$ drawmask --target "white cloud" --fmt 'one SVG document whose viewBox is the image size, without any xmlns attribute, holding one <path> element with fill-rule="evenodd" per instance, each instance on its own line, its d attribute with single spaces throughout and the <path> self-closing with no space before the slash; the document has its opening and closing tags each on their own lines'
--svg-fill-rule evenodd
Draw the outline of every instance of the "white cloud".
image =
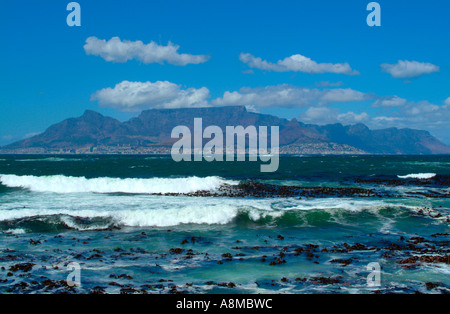
<svg viewBox="0 0 450 314">
<path fill-rule="evenodd" d="M 337 120 L 341 123 L 345 125 L 351 124 L 364 123 L 370 120 L 370 116 L 365 112 L 358 114 L 351 111 L 341 114 L 337 115 Z"/>
<path fill-rule="evenodd" d="M 445 107 L 446 106 L 440 106 L 432 104 L 426 101 L 421 101 L 423 102 L 414 103 L 414 102 L 410 103 L 407 107 L 403 112 L 408 116 L 415 116 L 424 115 L 436 112 Z"/>
<path fill-rule="evenodd" d="M 287 84 L 254 88 L 243 87 L 238 91 L 226 91 L 223 96 L 210 101 L 210 93 L 206 87 L 181 89 L 181 86 L 167 81 L 147 82 L 136 82 L 124 81 L 112 87 L 102 89 L 92 94 L 91 101 L 98 101 L 100 106 L 116 108 L 122 111 L 135 112 L 150 108 L 171 108 L 244 105 L 256 112 L 259 108 L 268 107 L 302 108 L 312 106 L 324 106 L 334 103 L 362 101 L 371 98 L 372 96 L 349 88 L 345 89 L 314 89 L 292 86 Z"/>
<path fill-rule="evenodd" d="M 320 125 L 336 123 L 337 121 L 336 117 L 339 113 L 339 110 L 335 108 L 323 107 L 310 107 L 304 113 L 300 115 L 300 120 L 303 122 L 315 124 L 320 124 Z"/>
<path fill-rule="evenodd" d="M 401 99 L 401 106 L 393 107 L 389 114 L 379 115 L 373 115 L 366 123 L 370 128 L 377 129 L 387 128 L 391 127 L 419 129 L 429 131 L 443 141 L 450 144 L 450 135 L 449 131 L 450 119 L 450 101 L 445 100 L 442 105 L 433 104 L 427 101 L 414 102 Z"/>
<path fill-rule="evenodd" d="M 326 81 L 322 81 L 320 82 L 316 82 L 316 86 L 319 87 L 339 87 L 343 85 L 344 83 L 342 81 L 334 82 Z"/>
<path fill-rule="evenodd" d="M 134 82 L 124 81 L 111 88 L 105 88 L 94 93 L 91 97 L 92 101 L 97 100 L 101 106 L 115 108 L 122 111 L 135 112 L 146 109 L 157 108 L 205 107 L 209 105 L 207 99 L 210 97 L 209 90 L 204 87 L 197 89 L 194 88 L 182 89 L 181 86 L 167 81 L 147 82 Z"/>
<path fill-rule="evenodd" d="M 448 97 L 444 102 L 444 104 L 450 106 L 450 97 Z"/>
<path fill-rule="evenodd" d="M 429 74 L 435 72 L 439 72 L 439 66 L 429 63 L 413 61 L 406 61 L 400 60 L 395 64 L 381 64 L 383 71 L 391 74 L 395 78 L 410 78 L 419 76 L 425 74 Z"/>
<path fill-rule="evenodd" d="M 361 92 L 348 88 L 344 89 L 332 89 L 324 90 L 322 91 L 323 95 L 320 100 L 325 103 L 336 102 L 345 102 L 362 101 L 368 99 L 370 96 Z"/>
<path fill-rule="evenodd" d="M 401 98 L 397 96 L 390 96 L 386 97 L 381 97 L 375 101 L 372 105 L 374 107 L 399 107 L 404 106 L 407 102 L 407 100 L 403 98 Z"/>
<path fill-rule="evenodd" d="M 425 129 L 426 130 L 444 132 L 448 133 L 448 125 L 450 125 L 450 104 L 438 105 L 433 104 L 426 101 L 421 101 L 419 102 L 409 102 L 398 110 L 390 113 L 389 116 L 381 116 L 373 117 L 369 125 L 374 128 L 396 127 L 403 128 Z"/>
<path fill-rule="evenodd" d="M 450 122 L 450 104 L 437 105 L 424 101 L 420 102 L 409 102 L 404 106 L 386 116 L 377 116 L 372 118 L 368 125 L 369 127 L 377 129 L 390 127 L 418 129 L 430 131 L 433 135 L 450 144 L 449 128 Z"/>
<path fill-rule="evenodd" d="M 102 57 L 105 61 L 123 63 L 133 59 L 140 61 L 146 64 L 151 63 L 166 63 L 183 66 L 189 64 L 197 64 L 206 62 L 209 58 L 207 55 L 200 55 L 182 54 L 178 53 L 179 46 L 169 42 L 167 46 L 160 45 L 152 41 L 148 44 L 145 44 L 141 41 L 134 41 L 122 40 L 118 37 L 114 37 L 107 41 L 93 37 L 88 37 L 84 48 L 87 55 L 93 55 Z"/>
<path fill-rule="evenodd" d="M 339 63 L 335 64 L 329 63 L 318 63 L 305 56 L 299 54 L 293 55 L 282 60 L 277 61 L 277 63 L 272 63 L 255 56 L 249 53 L 241 53 L 239 57 L 240 61 L 246 63 L 249 67 L 263 70 L 281 72 L 286 72 L 291 71 L 295 72 L 316 73 L 333 73 L 353 75 L 359 74 L 359 72 L 351 69 L 350 65 L 347 63 Z"/>
<path fill-rule="evenodd" d="M 290 108 L 299 107 L 306 107 L 316 105 L 326 105 L 330 103 L 361 101 L 369 98 L 370 96 L 361 92 L 350 89 L 324 89 L 324 90 L 299 87 L 284 84 L 284 85 L 271 86 L 256 88 L 242 88 L 238 91 L 226 91 L 223 96 L 212 101 L 212 104 L 219 106 L 240 105 L 252 105 L 256 107 L 286 107 Z"/>
<path fill-rule="evenodd" d="M 337 123 L 341 123 L 345 125 L 360 123 L 364 123 L 370 120 L 370 116 L 364 112 L 359 114 L 352 112 L 340 113 L 339 109 L 335 108 L 325 107 L 311 107 L 299 116 L 300 120 L 304 122 L 321 125 Z"/>
</svg>

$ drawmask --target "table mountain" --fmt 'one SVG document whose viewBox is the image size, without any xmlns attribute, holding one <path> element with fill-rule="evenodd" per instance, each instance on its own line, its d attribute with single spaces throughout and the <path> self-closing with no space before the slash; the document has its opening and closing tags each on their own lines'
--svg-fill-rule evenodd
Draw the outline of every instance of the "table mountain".
<svg viewBox="0 0 450 314">
<path fill-rule="evenodd" d="M 248 112 L 244 106 L 168 109 L 154 109 L 143 111 L 140 115 L 125 122 L 121 122 L 88 109 L 81 117 L 68 119 L 51 126 L 43 133 L 27 139 L 2 147 L 0 153 L 124 153 L 165 153 L 170 152 L 170 146 L 176 140 L 169 137 L 174 126 L 187 125 L 192 131 L 194 118 L 203 118 L 203 128 L 209 125 L 219 126 L 225 132 L 226 126 L 279 126 L 281 152 L 288 153 L 340 153 L 401 154 L 450 154 L 450 147 L 445 145 L 435 138 L 427 131 L 391 128 L 379 130 L 371 130 L 363 124 L 343 126 L 342 124 L 320 125 L 305 124 L 294 119 L 288 120 L 271 115 Z"/>
</svg>

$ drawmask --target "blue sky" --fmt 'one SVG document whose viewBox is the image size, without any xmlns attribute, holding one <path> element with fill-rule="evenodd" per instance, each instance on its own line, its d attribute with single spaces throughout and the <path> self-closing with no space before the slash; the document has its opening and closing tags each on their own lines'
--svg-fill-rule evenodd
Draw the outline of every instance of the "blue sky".
<svg viewBox="0 0 450 314">
<path fill-rule="evenodd" d="M 43 131 L 52 124 L 70 117 L 80 116 L 86 109 L 95 110 L 123 121 L 138 114 L 141 109 L 233 105 L 245 105 L 251 110 L 318 124 L 335 123 L 351 124 L 361 122 L 372 128 L 407 127 L 427 130 L 450 145 L 450 66 L 449 62 L 450 40 L 450 2 L 438 0 L 420 1 L 377 1 L 381 7 L 381 27 L 369 27 L 366 22 L 368 0 L 267 1 L 180 1 L 165 0 L 155 1 L 77 1 L 81 7 L 81 27 L 69 27 L 66 23 L 68 1 L 56 0 L 26 1 L 2 1 L 0 12 L 0 34 L 3 42 L 0 51 L 0 146 Z"/>
</svg>

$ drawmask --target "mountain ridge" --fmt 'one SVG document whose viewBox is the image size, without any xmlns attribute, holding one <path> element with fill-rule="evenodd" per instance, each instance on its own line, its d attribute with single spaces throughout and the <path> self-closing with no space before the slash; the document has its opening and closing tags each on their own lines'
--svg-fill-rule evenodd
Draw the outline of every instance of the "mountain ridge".
<svg viewBox="0 0 450 314">
<path fill-rule="evenodd" d="M 203 126 L 215 125 L 225 130 L 226 125 L 237 126 L 280 126 L 280 152 L 288 154 L 398 154 L 414 155 L 450 154 L 450 148 L 432 136 L 428 131 L 409 129 L 390 128 L 378 130 L 370 130 L 365 124 L 343 125 L 339 123 L 326 125 L 305 124 L 294 118 L 290 120 L 266 114 L 250 112 L 243 106 L 165 109 L 151 109 L 142 111 L 138 116 L 123 122 L 91 110 L 86 110 L 83 115 L 77 118 L 70 118 L 52 125 L 44 133 L 1 147 L 0 153 L 137 153 L 170 153 L 170 146 L 177 139 L 171 139 L 170 135 L 173 128 L 178 125 L 187 125 L 192 131 L 194 118 L 202 118 Z"/>
</svg>

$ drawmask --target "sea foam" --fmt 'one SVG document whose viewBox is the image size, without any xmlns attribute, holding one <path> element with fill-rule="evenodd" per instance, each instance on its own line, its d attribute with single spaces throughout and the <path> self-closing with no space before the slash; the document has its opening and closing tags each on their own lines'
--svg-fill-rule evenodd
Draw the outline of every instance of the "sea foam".
<svg viewBox="0 0 450 314">
<path fill-rule="evenodd" d="M 145 227 L 165 227 L 190 224 L 213 225 L 226 225 L 236 220 L 240 220 L 272 225 L 280 223 L 299 224 L 303 225 L 309 220 L 305 215 L 318 215 L 315 219 L 328 219 L 345 222 L 345 213 L 352 215 L 362 212 L 368 212 L 378 215 L 382 209 L 389 207 L 401 209 L 406 209 L 404 205 L 396 204 L 390 204 L 377 200 L 327 199 L 286 199 L 282 200 L 266 199 L 255 200 L 234 198 L 201 198 L 201 204 L 197 197 L 167 197 L 143 195 L 113 196 L 98 194 L 93 194 L 78 202 L 79 195 L 69 194 L 54 198 L 50 198 L 37 195 L 32 197 L 36 200 L 22 209 L 15 206 L 4 206 L 0 213 L 0 221 L 9 221 L 11 226 L 21 227 L 27 221 L 39 221 L 46 224 L 63 224 L 70 229 L 83 230 L 99 230 L 106 229 L 112 226 Z M 329 213 L 325 217 L 321 212 Z"/>
<path fill-rule="evenodd" d="M 0 182 L 7 187 L 20 188 L 24 188 L 36 192 L 73 193 L 128 193 L 132 194 L 179 193 L 190 193 L 203 190 L 212 191 L 225 184 L 234 185 L 239 182 L 228 180 L 214 176 L 202 178 L 198 177 L 172 178 L 152 178 L 148 179 L 128 178 L 122 179 L 105 177 L 88 179 L 84 177 L 73 177 L 60 175 L 50 176 L 28 176 L 6 175 L 0 175 Z"/>
<path fill-rule="evenodd" d="M 428 179 L 432 178 L 436 176 L 436 173 L 417 173 L 415 174 L 410 174 L 403 176 L 398 175 L 397 177 L 403 179 L 410 179 L 408 178 L 417 179 Z"/>
</svg>

